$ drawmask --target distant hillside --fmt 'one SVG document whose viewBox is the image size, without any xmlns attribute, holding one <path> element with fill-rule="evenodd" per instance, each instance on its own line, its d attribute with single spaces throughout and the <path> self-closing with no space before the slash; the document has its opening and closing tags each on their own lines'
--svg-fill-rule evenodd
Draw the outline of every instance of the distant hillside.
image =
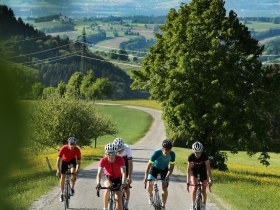
<svg viewBox="0 0 280 210">
<path fill-rule="evenodd" d="M 145 15 L 151 15 L 158 16 L 167 14 L 171 7 L 178 9 L 182 2 L 189 4 L 190 0 L 132 0 L 96 0 L 92 1 L 84 0 L 3 0 L 5 4 L 11 7 L 15 11 L 16 15 L 25 18 L 29 16 L 43 16 L 56 13 L 61 13 L 70 17 L 80 17 L 103 16 L 111 16 L 109 15 L 118 16 Z M 233 10 L 241 17 L 255 17 L 264 16 L 271 17 L 280 16 L 280 5 L 279 0 L 226 0 L 225 6 L 228 11 Z"/>
<path fill-rule="evenodd" d="M 0 28 L 5 28 L 5 30 L 1 31 L 0 42 L 1 43 L 0 50 L 1 58 L 9 61 L 33 68 L 38 71 L 37 74 L 37 79 L 46 86 L 56 86 L 61 81 L 67 82 L 73 73 L 77 71 L 81 71 L 81 52 L 83 48 L 82 44 L 77 42 L 73 42 L 68 39 L 62 39 L 58 37 L 45 36 L 44 33 L 39 32 L 29 25 L 24 23 L 20 18 L 16 19 L 12 10 L 5 6 L 0 6 Z M 96 78 L 108 78 L 113 86 L 114 92 L 112 96 L 115 99 L 140 98 L 147 97 L 147 93 L 143 95 L 140 91 L 133 91 L 130 89 L 131 79 L 125 72 L 115 65 L 92 53 L 86 48 L 84 55 L 84 73 L 89 70 L 93 70 Z"/>
</svg>

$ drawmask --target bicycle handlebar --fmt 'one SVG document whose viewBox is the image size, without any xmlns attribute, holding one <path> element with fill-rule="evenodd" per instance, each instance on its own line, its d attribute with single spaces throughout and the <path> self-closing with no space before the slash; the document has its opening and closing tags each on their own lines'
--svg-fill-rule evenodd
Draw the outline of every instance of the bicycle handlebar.
<svg viewBox="0 0 280 210">
<path fill-rule="evenodd" d="M 97 196 L 100 197 L 100 189 L 110 189 L 110 191 L 119 191 L 121 188 L 121 186 L 113 186 L 113 185 L 109 187 L 99 187 L 97 190 L 96 188 L 97 192 Z M 133 188 L 130 186 L 129 184 L 129 188 Z"/>
</svg>

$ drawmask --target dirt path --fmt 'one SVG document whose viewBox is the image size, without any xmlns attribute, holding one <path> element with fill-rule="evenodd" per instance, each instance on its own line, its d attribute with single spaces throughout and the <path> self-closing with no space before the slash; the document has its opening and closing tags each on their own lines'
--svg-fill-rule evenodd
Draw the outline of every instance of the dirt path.
<svg viewBox="0 0 280 210">
<path fill-rule="evenodd" d="M 131 192 L 131 197 L 129 205 L 130 210 L 145 210 L 154 209 L 148 203 L 147 197 L 143 182 L 144 173 L 148 160 L 154 149 L 161 146 L 161 142 L 165 137 L 165 129 L 161 117 L 161 112 L 153 109 L 133 106 L 124 106 L 127 107 L 142 110 L 150 114 L 154 120 L 150 129 L 142 139 L 134 145 L 132 145 L 134 162 L 133 180 Z M 78 210 L 96 210 L 102 209 L 102 197 L 97 198 L 95 188 L 96 184 L 95 179 L 98 165 L 97 161 L 80 172 L 76 185 L 76 192 L 75 196 L 71 197 L 70 205 L 70 209 Z M 190 194 L 186 192 L 185 187 L 186 186 L 185 179 L 185 175 L 175 170 L 171 178 L 171 181 L 169 187 L 169 195 L 166 207 L 167 210 L 172 210 L 189 209 L 190 203 Z M 50 193 L 34 203 L 30 209 L 43 210 L 55 210 L 64 208 L 63 203 L 59 202 L 59 187 L 55 187 Z M 208 209 L 215 210 L 220 210 L 220 208 L 209 200 Z"/>
</svg>

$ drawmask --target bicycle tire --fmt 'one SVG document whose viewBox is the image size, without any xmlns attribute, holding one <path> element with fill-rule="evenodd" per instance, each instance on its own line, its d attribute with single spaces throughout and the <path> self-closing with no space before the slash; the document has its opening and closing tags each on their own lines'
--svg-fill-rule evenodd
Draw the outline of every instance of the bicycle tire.
<svg viewBox="0 0 280 210">
<path fill-rule="evenodd" d="M 110 193 L 109 201 L 108 206 L 108 210 L 116 210 L 116 206 L 114 198 L 114 193 Z"/>
<path fill-rule="evenodd" d="M 161 200 L 158 192 L 155 192 L 154 195 L 154 199 L 153 197 L 154 204 L 153 205 L 155 209 L 156 210 L 161 210 Z"/>
<path fill-rule="evenodd" d="M 126 200 L 125 196 L 123 194 L 122 198 L 122 202 L 123 210 L 126 210 L 125 206 Z"/>
<path fill-rule="evenodd" d="M 202 199 L 201 195 L 200 195 L 196 197 L 195 206 L 195 210 L 202 210 Z"/>
<path fill-rule="evenodd" d="M 64 206 L 65 210 L 67 210 L 69 206 L 69 203 L 68 198 L 69 200 L 68 195 L 68 181 L 66 180 L 64 188 Z"/>
</svg>

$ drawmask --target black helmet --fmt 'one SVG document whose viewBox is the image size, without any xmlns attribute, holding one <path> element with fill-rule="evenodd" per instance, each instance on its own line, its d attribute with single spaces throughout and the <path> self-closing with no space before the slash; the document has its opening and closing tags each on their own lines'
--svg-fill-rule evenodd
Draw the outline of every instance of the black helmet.
<svg viewBox="0 0 280 210">
<path fill-rule="evenodd" d="M 162 143 L 162 147 L 164 148 L 171 149 L 172 147 L 173 146 L 171 141 L 167 139 L 165 139 Z"/>
</svg>

